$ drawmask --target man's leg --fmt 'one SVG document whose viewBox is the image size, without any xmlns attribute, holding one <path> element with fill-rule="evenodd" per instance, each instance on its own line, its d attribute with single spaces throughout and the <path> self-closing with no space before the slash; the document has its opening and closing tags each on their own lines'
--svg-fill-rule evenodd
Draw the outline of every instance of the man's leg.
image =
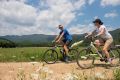
<svg viewBox="0 0 120 80">
<path fill-rule="evenodd" d="M 68 55 L 69 50 L 66 44 L 64 46 L 65 53 L 68 57 L 69 53 Z"/>
<path fill-rule="evenodd" d="M 69 56 L 69 48 L 68 48 L 71 42 L 72 41 L 66 41 L 63 47 L 65 51 L 65 60 L 67 63 Z"/>
</svg>

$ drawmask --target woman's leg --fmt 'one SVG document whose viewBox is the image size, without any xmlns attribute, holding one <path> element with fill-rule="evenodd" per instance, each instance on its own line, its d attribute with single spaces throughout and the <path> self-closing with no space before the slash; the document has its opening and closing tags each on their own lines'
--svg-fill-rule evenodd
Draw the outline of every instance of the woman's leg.
<svg viewBox="0 0 120 80">
<path fill-rule="evenodd" d="M 109 49 L 111 44 L 112 44 L 113 40 L 111 37 L 110 39 L 106 40 L 105 44 L 103 48 L 103 52 L 104 52 L 106 56 L 108 61 L 111 63 L 113 62 L 110 60 L 110 56 L 108 50 Z"/>
</svg>

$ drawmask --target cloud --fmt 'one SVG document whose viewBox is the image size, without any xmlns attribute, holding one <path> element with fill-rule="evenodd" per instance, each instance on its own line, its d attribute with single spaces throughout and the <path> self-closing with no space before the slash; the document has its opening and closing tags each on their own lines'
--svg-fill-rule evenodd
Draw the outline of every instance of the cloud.
<svg viewBox="0 0 120 80">
<path fill-rule="evenodd" d="M 99 17 L 98 16 L 94 16 L 94 19 L 98 19 Z"/>
<path fill-rule="evenodd" d="M 90 5 L 94 3 L 96 1 L 94 0 L 88 0 L 88 4 Z"/>
<path fill-rule="evenodd" d="M 73 3 L 75 4 L 73 4 L 75 9 L 80 9 L 86 4 L 86 0 L 77 0 L 77 1 Z"/>
<path fill-rule="evenodd" d="M 85 15 L 83 14 L 85 13 L 79 13 L 76 15 L 81 16 Z"/>
<path fill-rule="evenodd" d="M 87 25 L 83 24 L 85 25 L 81 24 L 74 25 L 68 29 L 71 34 L 81 34 L 94 31 L 96 28 L 93 24 L 89 23 L 91 24 L 85 24 Z M 111 31 L 116 29 L 117 27 L 116 28 L 112 26 L 108 25 L 105 25 L 108 31 Z"/>
<path fill-rule="evenodd" d="M 80 24 L 76 24 L 78 25 L 75 25 L 69 28 L 69 31 L 73 34 L 81 34 L 93 31 L 95 28 L 93 25 L 94 24 L 88 24 L 84 25 Z"/>
<path fill-rule="evenodd" d="M 106 13 L 104 16 L 104 17 L 109 18 L 113 18 L 118 16 L 119 15 L 115 12 L 110 12 L 112 13 Z"/>
<path fill-rule="evenodd" d="M 58 24 L 62 24 L 66 26 L 72 22 L 77 16 L 79 14 L 76 14 L 76 10 L 81 10 L 81 9 L 85 4 L 85 0 L 77 0 L 73 2 L 72 2 L 69 0 L 50 0 L 52 1 L 47 0 L 43 0 L 39 1 L 43 4 L 40 4 L 38 8 L 32 7 L 32 6 L 25 3 L 27 1 L 25 0 L 4 0 L 0 2 L 0 35 L 18 35 L 35 34 L 56 34 L 58 32 L 57 29 Z"/>
<path fill-rule="evenodd" d="M 111 5 L 113 6 L 117 6 L 120 5 L 120 0 L 101 0 L 101 6 L 105 6 L 103 7 Z"/>
<path fill-rule="evenodd" d="M 27 1 L 28 0 L 0 0 L 0 2 L 9 1 L 14 1 L 23 2 L 23 3 Z"/>
<path fill-rule="evenodd" d="M 8 35 L 12 34 L 16 35 L 20 35 L 27 32 L 28 30 L 29 32 L 30 27 L 33 27 L 35 25 L 36 21 L 37 14 L 36 13 L 36 9 L 34 7 L 27 5 L 26 5 L 22 2 L 20 1 L 13 0 L 9 1 L 4 1 L 0 2 L 0 25 L 1 23 L 0 30 L 0 35 L 6 35 L 10 34 Z"/>
</svg>

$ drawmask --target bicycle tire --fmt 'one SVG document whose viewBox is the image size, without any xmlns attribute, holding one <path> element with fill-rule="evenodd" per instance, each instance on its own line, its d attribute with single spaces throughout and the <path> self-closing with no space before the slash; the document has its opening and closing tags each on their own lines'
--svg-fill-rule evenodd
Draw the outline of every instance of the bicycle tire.
<svg viewBox="0 0 120 80">
<path fill-rule="evenodd" d="M 43 56 L 44 61 L 48 64 L 52 64 L 56 63 L 56 62 L 58 59 L 58 52 L 57 54 L 56 50 L 52 49 L 47 49 L 49 50 L 46 50 Z M 50 53 L 49 54 L 49 52 L 50 52 Z M 51 58 L 48 58 L 49 57 Z"/>
<path fill-rule="evenodd" d="M 94 65 L 95 57 L 92 55 L 90 55 L 94 53 L 91 51 L 86 50 L 88 49 L 84 49 L 82 50 L 81 50 L 77 56 L 76 61 L 78 66 L 83 69 L 88 69 L 94 67 Z M 86 64 L 85 65 L 85 63 L 86 63 Z"/>
</svg>

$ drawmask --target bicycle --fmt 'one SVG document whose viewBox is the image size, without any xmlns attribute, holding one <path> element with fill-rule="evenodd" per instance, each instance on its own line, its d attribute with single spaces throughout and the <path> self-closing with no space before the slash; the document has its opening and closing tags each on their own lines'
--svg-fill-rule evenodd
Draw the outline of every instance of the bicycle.
<svg viewBox="0 0 120 80">
<path fill-rule="evenodd" d="M 65 51 L 61 48 L 62 46 L 57 45 L 54 41 L 53 46 L 53 47 L 45 51 L 45 52 L 43 56 L 44 61 L 48 64 L 52 64 L 56 63 L 57 59 L 58 61 L 59 55 L 57 54 L 61 53 L 61 54 L 64 58 L 64 55 Z M 75 49 L 73 49 L 69 47 L 69 60 L 71 61 L 76 60 L 76 54 L 79 52 Z"/>
<path fill-rule="evenodd" d="M 95 47 L 94 41 L 95 37 L 91 35 L 92 36 L 89 36 L 83 40 L 80 42 L 84 42 L 85 40 L 85 39 L 89 39 L 90 40 L 90 44 L 86 47 L 81 50 L 78 54 L 76 58 L 77 65 L 81 68 L 84 69 L 86 69 L 94 67 L 95 62 L 96 58 L 100 58 L 101 63 L 102 62 L 106 62 L 107 64 L 107 58 L 104 53 L 103 54 L 101 49 L 101 51 L 97 51 L 99 50 Z M 110 57 L 114 60 L 112 60 L 115 66 L 119 65 L 120 61 L 120 53 L 119 48 L 120 50 L 120 45 L 115 45 L 114 47 L 110 47 L 109 51 L 110 55 Z"/>
</svg>

